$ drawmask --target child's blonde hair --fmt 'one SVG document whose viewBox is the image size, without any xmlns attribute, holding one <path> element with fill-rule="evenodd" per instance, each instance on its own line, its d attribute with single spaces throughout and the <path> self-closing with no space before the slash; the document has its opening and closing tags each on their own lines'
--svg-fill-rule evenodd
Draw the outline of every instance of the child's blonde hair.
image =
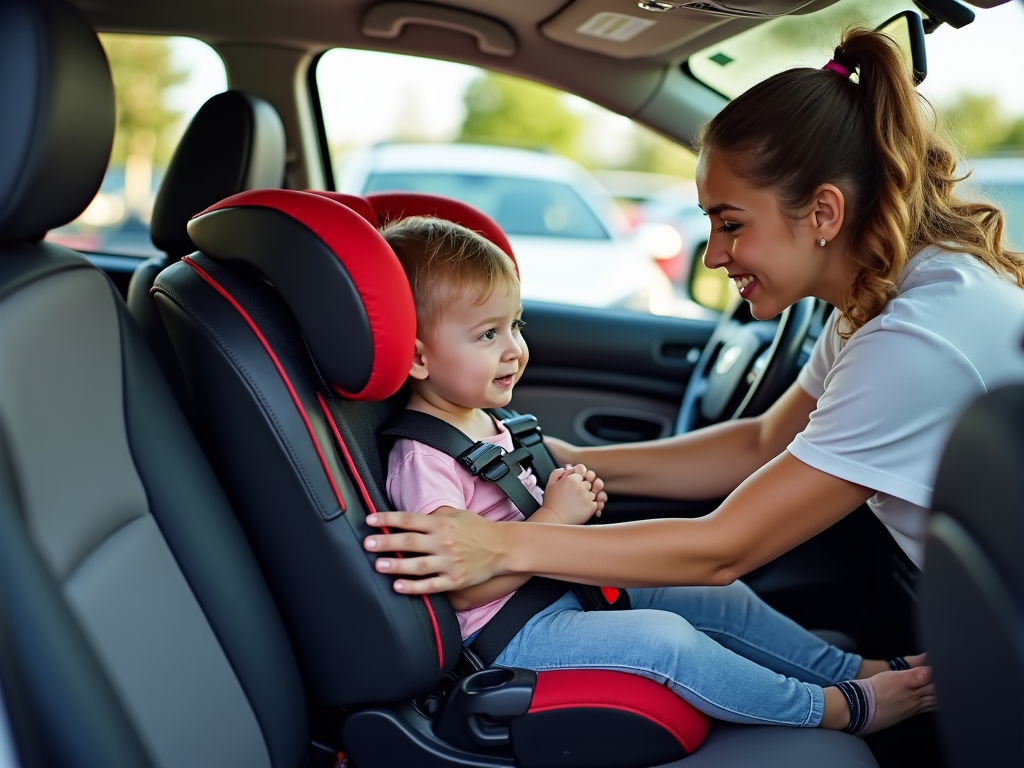
<svg viewBox="0 0 1024 768">
<path fill-rule="evenodd" d="M 510 290 L 520 282 L 512 259 L 489 240 L 463 226 L 434 217 L 414 216 L 395 221 L 382 228 L 382 235 L 397 255 L 410 283 L 415 304 L 418 336 L 434 331 L 440 321 L 444 307 L 459 299 L 468 299 L 474 304 L 483 303 L 498 287 Z"/>
</svg>

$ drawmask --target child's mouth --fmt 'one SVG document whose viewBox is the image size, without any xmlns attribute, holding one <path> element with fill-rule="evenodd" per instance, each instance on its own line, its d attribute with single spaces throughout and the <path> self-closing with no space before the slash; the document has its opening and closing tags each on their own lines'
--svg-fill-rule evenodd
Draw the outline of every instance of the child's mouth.
<svg viewBox="0 0 1024 768">
<path fill-rule="evenodd" d="M 493 380 L 495 384 L 501 387 L 508 387 L 512 385 L 514 380 L 514 374 L 509 374 L 501 377 L 497 377 Z"/>
</svg>

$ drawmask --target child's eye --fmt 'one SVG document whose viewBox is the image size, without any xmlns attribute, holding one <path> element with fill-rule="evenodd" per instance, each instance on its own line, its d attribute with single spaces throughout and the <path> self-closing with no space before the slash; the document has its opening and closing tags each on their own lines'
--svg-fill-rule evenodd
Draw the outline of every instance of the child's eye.
<svg viewBox="0 0 1024 768">
<path fill-rule="evenodd" d="M 515 330 L 519 330 L 526 326 L 526 322 L 521 319 L 515 319 L 512 324 L 512 328 Z"/>
<path fill-rule="evenodd" d="M 490 329 L 481 334 L 481 339 L 492 340 L 496 338 L 496 329 Z"/>
</svg>

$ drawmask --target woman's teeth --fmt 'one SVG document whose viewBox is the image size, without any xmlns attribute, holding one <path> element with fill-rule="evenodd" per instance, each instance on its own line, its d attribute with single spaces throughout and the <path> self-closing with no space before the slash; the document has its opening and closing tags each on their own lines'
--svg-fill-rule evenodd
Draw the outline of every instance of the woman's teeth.
<svg viewBox="0 0 1024 768">
<path fill-rule="evenodd" d="M 741 291 L 757 279 L 753 276 L 745 275 L 733 278 L 735 283 L 737 287 Z"/>
</svg>

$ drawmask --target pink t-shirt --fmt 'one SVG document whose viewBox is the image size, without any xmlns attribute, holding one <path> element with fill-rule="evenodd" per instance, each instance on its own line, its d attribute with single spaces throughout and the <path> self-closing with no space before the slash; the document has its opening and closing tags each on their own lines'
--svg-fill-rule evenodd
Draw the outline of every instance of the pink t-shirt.
<svg viewBox="0 0 1024 768">
<path fill-rule="evenodd" d="M 386 490 L 396 509 L 424 514 L 428 514 L 443 506 L 472 511 L 491 521 L 520 521 L 525 518 L 496 485 L 480 478 L 475 478 L 453 458 L 430 447 L 409 439 L 399 439 L 389 454 Z M 491 619 L 510 597 L 512 593 L 491 602 L 457 613 L 463 640 L 478 631 Z M 532 495 L 541 503 L 543 495 L 531 471 L 527 469 L 519 477 Z M 510 453 L 513 449 L 511 434 L 499 424 L 500 433 L 485 440 L 500 446 Z"/>
</svg>

